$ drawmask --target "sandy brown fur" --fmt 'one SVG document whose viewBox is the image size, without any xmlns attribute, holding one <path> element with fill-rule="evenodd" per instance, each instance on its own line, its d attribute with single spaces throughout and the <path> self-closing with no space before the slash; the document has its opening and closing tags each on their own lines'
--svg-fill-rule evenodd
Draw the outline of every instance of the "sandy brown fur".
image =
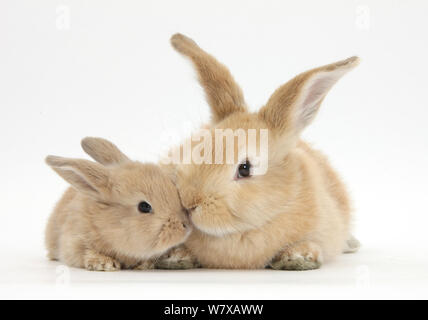
<svg viewBox="0 0 428 320">
<path fill-rule="evenodd" d="M 96 138 L 86 138 L 82 143 L 86 151 L 93 157 L 110 166 L 105 166 L 88 160 L 64 158 L 49 156 L 46 161 L 51 167 L 73 186 L 66 191 L 50 216 L 46 230 L 46 243 L 49 258 L 61 261 L 71 266 L 100 271 L 111 271 L 123 268 L 141 268 L 141 263 L 145 266 L 154 266 L 146 261 L 159 256 L 167 250 L 183 242 L 190 232 L 187 218 L 181 205 L 177 190 L 167 175 L 156 165 L 131 161 L 121 154 L 111 155 L 111 151 L 120 152 L 114 145 L 102 139 Z M 153 206 L 153 213 L 143 214 L 137 210 L 140 201 L 148 201 Z M 105 146 L 113 147 L 107 154 Z"/>
<path fill-rule="evenodd" d="M 269 166 L 266 174 L 235 181 L 233 175 L 239 164 L 181 164 L 176 167 L 176 180 L 183 205 L 188 209 L 195 228 L 185 245 L 204 267 L 219 268 L 263 268 L 267 266 L 280 269 L 313 269 L 345 250 L 347 241 L 350 237 L 350 223 L 351 217 L 349 199 L 343 184 L 325 157 L 300 139 L 300 133 L 314 118 L 322 101 L 329 90 L 340 77 L 358 64 L 358 58 L 354 57 L 302 73 L 275 91 L 265 106 L 258 113 L 249 113 L 246 108 L 242 93 L 227 69 L 199 47 L 193 40 L 179 34 L 173 36 L 171 41 L 175 48 L 193 61 L 204 89 L 213 114 L 213 121 L 206 127 L 211 130 L 222 128 L 238 129 L 242 128 L 269 129 Z"/>
</svg>

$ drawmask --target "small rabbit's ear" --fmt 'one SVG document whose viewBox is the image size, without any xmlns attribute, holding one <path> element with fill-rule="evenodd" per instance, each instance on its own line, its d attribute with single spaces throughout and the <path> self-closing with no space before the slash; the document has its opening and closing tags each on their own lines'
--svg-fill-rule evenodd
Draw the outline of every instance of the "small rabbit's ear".
<svg viewBox="0 0 428 320">
<path fill-rule="evenodd" d="M 128 157 L 124 154 L 112 143 L 107 140 L 101 138 L 91 137 L 87 137 L 81 140 L 81 145 L 84 151 L 96 161 L 104 165 L 116 164 L 124 162 L 130 161 Z"/>
<path fill-rule="evenodd" d="M 110 178 L 108 169 L 97 163 L 88 160 L 80 159 L 73 159 L 54 156 L 48 156 L 46 159 L 46 163 L 51 167 L 65 180 L 78 190 L 92 197 L 99 199 L 104 198 L 110 194 Z"/>
<path fill-rule="evenodd" d="M 220 121 L 232 113 L 239 111 L 246 111 L 246 106 L 242 92 L 240 88 L 236 83 L 229 71 L 224 65 L 220 63 L 212 56 L 204 51 L 191 39 L 181 34 L 174 34 L 171 39 L 171 44 L 177 51 L 191 59 L 198 73 L 200 83 L 205 92 L 207 100 L 211 108 L 214 123 Z"/>
<path fill-rule="evenodd" d="M 359 57 L 351 57 L 351 58 L 305 72 L 297 76 L 276 90 L 270 98 L 266 105 L 259 111 L 259 116 L 269 124 L 269 127 L 281 133 L 285 131 L 290 130 L 298 134 L 313 120 L 319 108 L 322 101 L 328 92 L 337 81 L 346 73 L 359 64 Z"/>
</svg>

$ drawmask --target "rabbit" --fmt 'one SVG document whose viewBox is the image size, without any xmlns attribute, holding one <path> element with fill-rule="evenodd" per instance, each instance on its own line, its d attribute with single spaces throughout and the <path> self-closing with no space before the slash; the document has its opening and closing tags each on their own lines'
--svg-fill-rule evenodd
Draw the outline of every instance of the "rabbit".
<svg viewBox="0 0 428 320">
<path fill-rule="evenodd" d="M 310 70 L 298 75 L 275 91 L 264 106 L 257 112 L 249 112 L 242 92 L 227 68 L 203 50 L 191 39 L 181 34 L 174 34 L 171 39 L 172 46 L 193 63 L 211 109 L 212 119 L 205 127 L 214 135 L 214 131 L 220 129 L 257 129 L 259 142 L 261 129 L 268 130 L 268 160 L 267 171 L 263 174 L 253 174 L 256 167 L 251 156 L 243 159 L 234 158 L 233 163 L 213 164 L 178 163 L 174 165 L 175 181 L 183 206 L 187 209 L 194 230 L 183 246 L 189 256 L 194 257 L 203 268 L 251 269 L 270 268 L 278 270 L 305 270 L 316 269 L 342 252 L 350 252 L 358 250 L 359 242 L 350 234 L 352 221 L 350 201 L 345 187 L 325 156 L 300 138 L 301 131 L 311 123 L 327 93 L 342 76 L 359 64 L 359 57 L 354 57 Z M 224 154 L 225 150 L 216 148 L 211 144 L 213 155 Z"/>
<path fill-rule="evenodd" d="M 45 240 L 49 259 L 59 260 L 70 266 L 99 271 L 114 271 L 123 268 L 146 269 L 154 268 L 156 258 L 168 250 L 184 242 L 191 232 L 191 226 L 181 204 L 177 190 L 169 176 L 157 165 L 129 160 L 115 145 L 101 138 L 84 138 L 81 143 L 84 150 L 99 163 L 82 159 L 75 159 L 52 156 L 46 157 L 46 163 L 71 185 L 56 206 L 48 221 Z"/>
</svg>

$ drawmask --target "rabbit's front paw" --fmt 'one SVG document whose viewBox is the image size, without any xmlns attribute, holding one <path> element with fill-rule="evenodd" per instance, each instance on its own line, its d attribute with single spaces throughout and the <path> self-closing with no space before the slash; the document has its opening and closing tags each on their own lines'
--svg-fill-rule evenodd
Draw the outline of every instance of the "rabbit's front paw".
<svg viewBox="0 0 428 320">
<path fill-rule="evenodd" d="M 309 270 L 321 268 L 320 267 L 322 263 L 321 250 L 318 245 L 310 242 L 302 242 L 297 244 L 289 246 L 272 259 L 268 266 L 273 269 L 280 270 Z"/>
<path fill-rule="evenodd" d="M 155 267 L 155 261 L 151 260 L 146 260 L 139 263 L 139 264 L 132 268 L 135 270 L 147 270 L 154 269 Z"/>
<path fill-rule="evenodd" d="M 89 250 L 85 255 L 84 260 L 84 266 L 87 270 L 94 271 L 116 271 L 121 269 L 121 267 L 120 262 L 110 257 Z"/>
<path fill-rule="evenodd" d="M 183 246 L 178 247 L 174 248 L 168 252 L 158 259 L 156 263 L 156 269 L 186 269 L 199 268 L 200 265 L 193 256 L 188 249 Z"/>
</svg>

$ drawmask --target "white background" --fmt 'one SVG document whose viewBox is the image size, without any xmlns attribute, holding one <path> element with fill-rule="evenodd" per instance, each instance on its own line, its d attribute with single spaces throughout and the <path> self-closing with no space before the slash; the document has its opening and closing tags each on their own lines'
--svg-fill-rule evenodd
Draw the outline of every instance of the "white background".
<svg viewBox="0 0 428 320">
<path fill-rule="evenodd" d="M 267 1 L 100 1 L 36 1 L 2 0 L 0 4 L 0 168 L 1 172 L 0 197 L 0 298 L 301 298 L 410 298 L 428 298 L 427 194 L 428 189 L 427 60 L 428 1 L 418 1 Z M 176 32 L 187 34 L 229 67 L 244 91 L 248 104 L 256 111 L 277 87 L 301 71 L 358 54 L 362 60 L 360 66 L 342 79 L 328 95 L 316 120 L 304 133 L 305 138 L 327 154 L 347 183 L 354 202 L 356 234 L 363 244 L 361 251 L 353 255 L 345 255 L 315 271 L 301 272 L 247 271 L 168 271 L 97 273 L 74 269 L 63 269 L 60 263 L 46 261 L 43 240 L 46 218 L 67 185 L 44 164 L 46 154 L 84 157 L 78 141 L 88 135 L 110 138 L 134 159 L 156 161 L 162 150 L 174 143 L 168 136 L 183 137 L 209 118 L 209 111 L 190 65 L 169 46 L 169 37 Z"/>
</svg>

